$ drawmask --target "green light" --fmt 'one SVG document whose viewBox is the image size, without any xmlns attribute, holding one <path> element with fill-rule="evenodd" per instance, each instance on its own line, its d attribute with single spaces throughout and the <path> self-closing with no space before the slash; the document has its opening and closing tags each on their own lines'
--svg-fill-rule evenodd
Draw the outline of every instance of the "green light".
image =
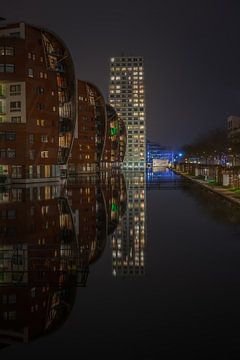
<svg viewBox="0 0 240 360">
<path fill-rule="evenodd" d="M 117 204 L 113 203 L 112 202 L 111 211 L 114 212 L 118 212 L 118 208 Z"/>
<path fill-rule="evenodd" d="M 117 135 L 117 131 L 118 133 L 117 128 L 110 128 L 110 132 L 111 136 L 113 136 Z"/>
</svg>

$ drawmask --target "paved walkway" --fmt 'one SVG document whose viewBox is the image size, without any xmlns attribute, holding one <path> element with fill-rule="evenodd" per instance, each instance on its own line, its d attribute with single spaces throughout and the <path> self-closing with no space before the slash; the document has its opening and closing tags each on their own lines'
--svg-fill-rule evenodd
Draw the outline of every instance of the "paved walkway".
<svg viewBox="0 0 240 360">
<path fill-rule="evenodd" d="M 208 184 L 206 181 L 198 179 L 189 175 L 186 173 L 179 172 L 174 170 L 177 174 L 181 175 L 186 178 L 198 184 L 202 187 L 210 191 L 215 193 L 229 201 L 238 205 L 240 205 L 240 194 L 235 193 L 231 191 L 227 188 L 224 188 L 220 186 L 212 185 Z"/>
</svg>

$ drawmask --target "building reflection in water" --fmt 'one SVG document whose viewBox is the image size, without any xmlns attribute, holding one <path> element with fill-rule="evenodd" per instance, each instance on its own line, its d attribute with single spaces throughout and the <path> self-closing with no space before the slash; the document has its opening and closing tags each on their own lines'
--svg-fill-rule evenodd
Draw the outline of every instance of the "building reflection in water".
<svg viewBox="0 0 240 360">
<path fill-rule="evenodd" d="M 107 236 L 107 215 L 105 206 L 105 202 L 99 179 L 99 176 L 95 175 L 89 176 L 75 177 L 68 179 L 68 183 L 66 188 L 66 192 L 73 216 L 76 234 L 80 257 L 83 264 L 90 264 L 99 258 L 106 246 Z"/>
<path fill-rule="evenodd" d="M 127 205 L 125 213 L 120 218 L 118 226 L 112 236 L 112 266 L 113 275 L 117 277 L 122 276 L 140 276 L 145 274 L 145 257 L 146 235 L 146 202 L 145 173 L 139 173 L 137 174 L 128 174 L 126 179 L 127 193 Z"/>
<path fill-rule="evenodd" d="M 143 275 L 145 270 L 145 179 L 143 174 L 125 178 L 121 172 L 116 172 L 69 178 L 65 186 L 47 185 L 4 189 L 0 190 L 0 344 L 4 345 L 16 342 L 28 342 L 35 338 L 48 333 L 61 326 L 70 313 L 75 300 L 77 287 L 86 285 L 90 267 L 101 257 L 107 245 L 109 239 L 112 246 L 113 275 Z"/>
<path fill-rule="evenodd" d="M 41 186 L 43 187 L 20 188 L 12 188 L 8 190 L 3 190 L 0 194 L 0 318 L 0 343 L 5 344 L 20 341 L 27 342 L 39 335 L 47 333 L 62 323 L 71 309 L 74 302 L 76 287 L 71 285 L 78 284 L 79 258 L 77 245 L 71 213 L 67 199 L 61 196 L 60 188 L 55 186 Z"/>
</svg>

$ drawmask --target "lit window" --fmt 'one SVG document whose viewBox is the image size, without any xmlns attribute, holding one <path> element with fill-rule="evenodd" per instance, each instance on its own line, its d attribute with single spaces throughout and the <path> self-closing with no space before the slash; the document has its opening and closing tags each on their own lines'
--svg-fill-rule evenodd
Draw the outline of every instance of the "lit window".
<svg viewBox="0 0 240 360">
<path fill-rule="evenodd" d="M 41 151 L 41 158 L 48 158 L 48 151 Z"/>
<path fill-rule="evenodd" d="M 37 122 L 37 126 L 43 126 L 41 127 L 45 126 L 45 120 L 39 120 L 38 118 Z"/>
<path fill-rule="evenodd" d="M 33 70 L 32 68 L 28 68 L 28 77 L 33 78 L 34 75 Z"/>
<path fill-rule="evenodd" d="M 14 54 L 14 48 L 12 47 L 0 47 L 0 55 L 2 55 L 13 56 Z"/>
</svg>

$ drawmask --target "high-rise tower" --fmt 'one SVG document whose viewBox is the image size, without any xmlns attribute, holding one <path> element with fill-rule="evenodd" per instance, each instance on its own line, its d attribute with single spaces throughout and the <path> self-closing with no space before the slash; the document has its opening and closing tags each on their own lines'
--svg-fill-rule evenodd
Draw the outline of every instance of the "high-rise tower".
<svg viewBox="0 0 240 360">
<path fill-rule="evenodd" d="M 142 57 L 129 57 L 124 56 L 120 57 L 115 57 L 110 59 L 110 75 L 109 98 L 109 102 L 115 109 L 118 115 L 122 118 L 125 123 L 127 132 L 127 147 L 123 165 L 124 169 L 131 170 L 144 169 L 146 162 L 146 135 L 145 112 L 145 99 L 144 76 L 144 66 Z"/>
</svg>

